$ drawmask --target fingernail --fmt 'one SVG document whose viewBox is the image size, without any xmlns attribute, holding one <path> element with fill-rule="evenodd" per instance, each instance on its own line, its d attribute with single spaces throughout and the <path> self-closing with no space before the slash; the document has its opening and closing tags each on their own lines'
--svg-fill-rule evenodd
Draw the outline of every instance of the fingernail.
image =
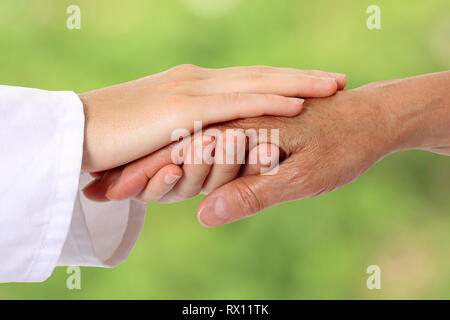
<svg viewBox="0 0 450 320">
<path fill-rule="evenodd" d="M 227 206 L 223 198 L 218 197 L 215 199 L 210 201 L 200 210 L 199 215 L 199 222 L 204 226 L 209 227 L 213 227 L 222 225 L 229 222 L 231 216 Z"/>
<path fill-rule="evenodd" d="M 304 99 L 299 98 L 295 98 L 289 97 L 288 99 L 296 104 L 302 104 L 304 101 Z"/>
<path fill-rule="evenodd" d="M 172 185 L 174 183 L 179 179 L 180 179 L 181 176 L 177 175 L 170 174 L 166 174 L 164 178 L 164 182 L 168 185 Z"/>
</svg>

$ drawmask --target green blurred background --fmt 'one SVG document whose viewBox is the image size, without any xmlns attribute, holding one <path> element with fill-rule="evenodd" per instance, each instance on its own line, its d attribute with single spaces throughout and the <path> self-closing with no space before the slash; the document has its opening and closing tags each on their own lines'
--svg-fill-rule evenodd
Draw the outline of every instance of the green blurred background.
<svg viewBox="0 0 450 320">
<path fill-rule="evenodd" d="M 373 299 L 386 298 L 450 298 L 450 159 L 416 150 L 388 157 L 355 182 L 344 188 L 321 197 L 279 205 L 247 220 L 215 229 L 206 229 L 197 224 L 194 211 L 201 198 L 170 205 L 150 204 L 146 222 L 137 244 L 126 262 L 114 269 L 82 268 L 82 290 L 66 290 L 66 268 L 57 268 L 49 280 L 36 284 L 0 284 L 0 298 L 50 299 L 98 298 L 139 299 L 277 299 L 327 298 Z M 0 83 L 4 84 L 81 92 L 149 75 L 183 63 L 192 63 L 207 67 L 219 67 L 256 64 L 328 70 L 347 73 L 349 88 L 378 80 L 396 78 L 450 69 L 450 4 L 448 0 L 419 1 L 399 0 L 342 1 L 326 0 L 307 1 L 293 0 L 175 0 L 171 1 L 143 0 L 112 1 L 108 0 L 1 0 L 0 5 Z M 366 289 L 366 267 L 372 264 L 381 266 L 381 290 Z M 381 7 L 381 30 L 368 30 L 366 8 L 373 3 Z M 81 6 L 81 30 L 68 30 L 66 8 L 71 4 Z"/>
</svg>

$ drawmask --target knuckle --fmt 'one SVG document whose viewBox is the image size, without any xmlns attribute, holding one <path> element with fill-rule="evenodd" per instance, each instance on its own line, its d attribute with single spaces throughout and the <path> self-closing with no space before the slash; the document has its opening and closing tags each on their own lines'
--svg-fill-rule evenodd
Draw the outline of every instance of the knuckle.
<svg viewBox="0 0 450 320">
<path fill-rule="evenodd" d="M 277 100 L 275 96 L 271 94 L 265 93 L 260 96 L 262 96 L 262 100 L 265 102 L 270 103 L 275 103 L 279 101 L 280 100 Z M 283 100 L 285 99 L 281 100 L 281 101 L 285 101 Z"/>
<path fill-rule="evenodd" d="M 225 94 L 225 98 L 226 104 L 230 105 L 234 105 L 239 104 L 242 99 L 242 93 L 238 92 L 233 92 Z"/>
<path fill-rule="evenodd" d="M 246 76 L 246 80 L 252 82 L 256 82 L 261 80 L 263 76 L 261 74 L 257 73 L 251 73 L 247 75 Z"/>
<path fill-rule="evenodd" d="M 255 65 L 257 66 L 253 66 L 250 70 L 254 73 L 266 73 L 272 70 L 271 69 L 271 68 L 267 66 L 259 65 Z"/>
<path fill-rule="evenodd" d="M 182 64 L 176 67 L 178 71 L 184 72 L 189 71 L 193 71 L 198 69 L 201 68 L 196 65 L 192 64 Z"/>
<path fill-rule="evenodd" d="M 182 64 L 181 66 L 186 69 L 189 70 L 195 70 L 200 69 L 200 67 L 194 64 Z"/>
<path fill-rule="evenodd" d="M 197 66 L 192 64 L 182 64 L 172 67 L 169 71 L 169 73 L 177 75 L 180 74 L 189 73 L 196 70 L 200 69 L 201 68 Z"/>
<path fill-rule="evenodd" d="M 191 188 L 188 190 L 183 190 L 182 192 L 178 192 L 177 195 L 178 198 L 184 201 L 185 200 L 192 198 L 199 194 L 201 190 L 199 189 L 201 188 Z"/>
<path fill-rule="evenodd" d="M 264 209 L 265 208 L 264 201 L 265 200 L 260 199 L 255 192 L 251 186 L 243 181 L 240 182 L 242 183 L 237 184 L 236 189 L 235 189 L 241 202 L 245 208 L 247 208 L 250 212 L 251 213 L 255 213 L 260 211 Z"/>
<path fill-rule="evenodd" d="M 165 82 L 159 85 L 159 89 L 163 92 L 168 92 L 177 90 L 182 88 L 186 85 L 186 81 L 175 80 L 171 81 Z"/>
</svg>

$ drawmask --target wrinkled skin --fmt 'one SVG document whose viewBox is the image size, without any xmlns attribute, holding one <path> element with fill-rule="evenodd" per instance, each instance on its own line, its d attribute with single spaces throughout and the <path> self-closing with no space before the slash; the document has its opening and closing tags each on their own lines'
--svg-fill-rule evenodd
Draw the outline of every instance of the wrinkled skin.
<svg viewBox="0 0 450 320">
<path fill-rule="evenodd" d="M 312 99 L 305 101 L 302 114 L 290 118 L 269 116 L 233 121 L 211 127 L 223 130 L 228 128 L 253 129 L 279 129 L 279 147 L 283 160 L 276 175 L 251 175 L 240 177 L 211 192 L 200 204 L 197 211 L 198 220 L 204 226 L 213 227 L 239 220 L 278 203 L 316 196 L 329 192 L 345 185 L 357 178 L 382 158 L 393 152 L 412 149 L 420 149 L 450 156 L 450 71 L 416 77 L 375 83 L 352 90 L 342 91 L 331 97 Z M 125 179 L 114 186 L 116 192 L 135 186 L 133 179 Z M 130 166 L 124 169 L 124 175 L 134 178 L 139 176 L 139 172 Z M 163 149 L 157 152 L 168 152 Z M 262 143 L 271 141 L 258 141 Z"/>
<path fill-rule="evenodd" d="M 392 152 L 417 148 L 450 156 L 450 82 L 450 71 L 405 80 L 389 81 L 367 85 L 358 89 L 339 92 L 333 97 L 306 100 L 302 114 L 294 118 L 264 117 L 229 122 L 225 127 L 248 128 L 280 128 L 280 148 L 286 157 L 275 175 L 241 177 L 219 188 L 207 196 L 198 207 L 197 216 L 200 223 L 209 227 L 221 225 L 241 219 L 278 203 L 321 195 L 343 186 L 356 179 L 378 161 Z"/>
</svg>

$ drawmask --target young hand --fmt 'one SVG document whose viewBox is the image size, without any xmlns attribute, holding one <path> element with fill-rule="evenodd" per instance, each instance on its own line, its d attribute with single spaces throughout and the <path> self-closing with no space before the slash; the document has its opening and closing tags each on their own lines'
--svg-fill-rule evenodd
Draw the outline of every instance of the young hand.
<svg viewBox="0 0 450 320">
<path fill-rule="evenodd" d="M 190 65 L 182 65 L 152 76 L 113 86 L 80 94 L 85 110 L 85 138 L 82 165 L 82 171 L 94 172 L 114 168 L 147 155 L 169 144 L 171 133 L 178 128 L 185 128 L 192 133 L 195 121 L 202 121 L 203 126 L 239 118 L 255 117 L 265 115 L 294 116 L 300 113 L 304 101 L 296 97 L 322 97 L 331 95 L 345 86 L 345 75 L 316 71 L 309 71 L 283 68 L 263 67 L 237 67 L 221 69 L 208 69 Z"/>
</svg>

